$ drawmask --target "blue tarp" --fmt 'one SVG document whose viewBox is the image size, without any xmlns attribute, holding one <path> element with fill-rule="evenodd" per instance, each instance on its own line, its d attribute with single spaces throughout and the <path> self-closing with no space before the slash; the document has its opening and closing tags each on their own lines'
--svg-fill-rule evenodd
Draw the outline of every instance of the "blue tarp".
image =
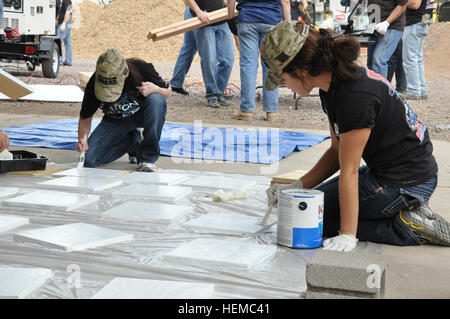
<svg viewBox="0 0 450 319">
<path fill-rule="evenodd" d="M 330 136 L 263 128 L 244 129 L 232 128 L 216 128 L 170 123 L 166 122 L 164 126 L 160 141 L 161 155 L 199 159 L 270 164 L 276 162 L 294 152 L 303 150 L 321 142 Z M 24 147 L 39 147 L 61 149 L 74 149 L 78 138 L 78 119 L 64 119 L 60 120 L 43 122 L 17 127 L 10 127 L 5 130 L 10 139 L 10 145 Z M 100 120 L 92 120 L 92 131 L 98 124 Z"/>
</svg>

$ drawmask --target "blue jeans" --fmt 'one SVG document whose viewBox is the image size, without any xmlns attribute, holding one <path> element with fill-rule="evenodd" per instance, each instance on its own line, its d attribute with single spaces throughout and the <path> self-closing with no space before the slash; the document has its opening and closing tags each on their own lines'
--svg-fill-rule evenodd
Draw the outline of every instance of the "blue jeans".
<svg viewBox="0 0 450 319">
<path fill-rule="evenodd" d="M 159 141 L 164 123 L 167 109 L 166 101 L 162 95 L 158 94 L 152 94 L 146 97 L 144 107 L 138 111 L 135 115 L 125 119 L 112 120 L 104 117 L 100 123 L 91 134 L 88 140 L 89 149 L 86 153 L 84 167 L 96 167 L 103 164 L 109 163 L 121 157 L 126 153 L 136 155 L 138 163 L 155 163 L 159 157 L 160 153 Z M 144 127 L 143 133 L 144 139 L 142 140 L 137 128 Z"/>
<path fill-rule="evenodd" d="M 388 29 L 385 35 L 372 36 L 368 39 L 371 41 L 376 41 L 375 43 L 368 46 L 368 58 L 367 62 L 368 68 L 372 70 L 376 73 L 387 79 L 388 73 L 388 62 L 396 49 L 398 43 L 402 37 L 403 32 L 393 29 Z"/>
<path fill-rule="evenodd" d="M 421 244 L 420 240 L 416 237 L 408 227 L 401 222 L 398 215 L 399 211 L 413 208 L 423 204 L 427 204 L 437 185 L 437 175 L 421 185 L 410 187 L 386 187 L 378 183 L 372 175 L 368 167 L 364 166 L 359 169 L 359 208 L 357 236 L 360 240 L 387 244 L 404 246 Z M 324 192 L 324 212 L 323 235 L 327 237 L 337 236 L 340 226 L 340 216 L 338 186 L 339 176 L 317 187 L 317 189 Z"/>
<path fill-rule="evenodd" d="M 189 31 L 184 33 L 184 40 L 177 59 L 172 77 L 170 81 L 171 86 L 177 88 L 183 88 L 183 83 L 192 63 L 194 57 L 197 51 L 197 48 L 195 36 L 195 31 Z M 184 21 L 193 17 L 190 11 L 190 7 L 187 7 L 184 13 Z"/>
<path fill-rule="evenodd" d="M 429 29 L 429 25 L 423 25 L 420 23 L 419 23 L 405 27 L 402 40 L 403 42 L 403 62 L 407 84 L 406 91 L 407 94 L 418 96 L 423 96 L 427 94 L 427 88 L 425 82 L 423 55 L 423 47 L 425 39 L 428 34 Z"/>
<path fill-rule="evenodd" d="M 238 23 L 238 33 L 240 44 L 240 66 L 241 88 L 241 101 L 240 110 L 244 112 L 254 112 L 255 108 L 256 83 L 257 79 L 258 67 L 259 49 L 263 38 L 272 25 L 260 23 Z M 263 110 L 267 112 L 277 112 L 278 108 L 278 89 L 271 91 L 263 88 Z M 261 59 L 262 70 L 263 74 L 263 87 L 268 72 L 267 68 Z"/>
<path fill-rule="evenodd" d="M 402 46 L 403 44 L 401 38 L 396 49 L 392 55 L 388 63 L 388 75 L 387 80 L 391 83 L 395 72 L 396 87 L 397 92 L 406 92 L 406 81 L 405 74 L 403 66 L 402 51 Z"/>
<path fill-rule="evenodd" d="M 4 0 L 0 1 L 0 29 L 2 28 L 3 24 L 3 1 Z"/>
<path fill-rule="evenodd" d="M 197 46 L 201 61 L 201 68 L 206 91 L 205 97 L 209 100 L 215 100 L 219 96 L 223 96 L 229 80 L 233 66 L 235 57 L 234 52 L 234 42 L 233 37 L 227 23 L 222 23 L 218 25 L 208 26 L 194 30 L 197 42 Z"/>
<path fill-rule="evenodd" d="M 57 36 L 60 37 L 61 41 L 64 45 L 65 51 L 65 56 L 64 63 L 71 65 L 72 63 L 72 51 L 71 38 L 71 34 L 72 24 L 67 24 L 64 33 L 60 31 L 60 25 L 58 25 L 56 32 Z M 60 58 L 60 65 L 61 63 L 62 65 L 63 61 L 62 55 Z"/>
</svg>

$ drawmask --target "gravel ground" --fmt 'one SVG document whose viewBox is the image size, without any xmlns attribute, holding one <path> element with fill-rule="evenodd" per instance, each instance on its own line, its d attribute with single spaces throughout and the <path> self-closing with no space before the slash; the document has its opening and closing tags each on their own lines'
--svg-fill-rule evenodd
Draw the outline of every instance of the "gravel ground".
<svg viewBox="0 0 450 319">
<path fill-rule="evenodd" d="M 168 98 L 168 108 L 167 121 L 193 123 L 195 119 L 207 123 L 229 125 L 246 125 L 250 126 L 304 129 L 328 129 L 327 119 L 321 108 L 320 102 L 317 96 L 304 97 L 300 98 L 287 88 L 280 89 L 279 98 L 279 120 L 271 123 L 264 120 L 264 113 L 262 109 L 262 101 L 257 101 L 254 121 L 249 123 L 232 119 L 232 114 L 239 109 L 240 99 L 240 86 L 238 61 L 236 61 L 230 81 L 228 94 L 232 96 L 231 106 L 214 109 L 207 107 L 204 92 L 200 67 L 198 63 L 194 63 L 185 81 L 187 89 L 191 94 L 187 97 L 174 93 Z M 429 90 L 428 99 L 419 101 L 410 101 L 411 106 L 419 117 L 429 127 L 431 138 L 436 139 L 450 141 L 450 89 L 450 75 L 438 75 L 426 78 Z M 10 64 L 0 63 L 0 66 L 20 79 L 31 84 L 53 83 L 68 84 L 77 84 L 79 71 L 95 71 L 95 60 L 89 59 L 74 59 L 73 67 L 61 66 L 58 79 L 42 79 L 27 71 L 24 64 Z M 77 117 L 82 103 L 59 103 L 14 101 L 0 101 L 0 113 L 27 114 L 56 115 Z M 175 63 L 155 63 L 156 69 L 166 80 L 170 79 Z M 261 89 L 257 89 L 257 95 L 263 94 Z M 101 110 L 95 115 L 101 117 Z M 39 68 L 33 73 L 40 74 Z M 260 78 L 258 83 L 263 83 Z"/>
</svg>

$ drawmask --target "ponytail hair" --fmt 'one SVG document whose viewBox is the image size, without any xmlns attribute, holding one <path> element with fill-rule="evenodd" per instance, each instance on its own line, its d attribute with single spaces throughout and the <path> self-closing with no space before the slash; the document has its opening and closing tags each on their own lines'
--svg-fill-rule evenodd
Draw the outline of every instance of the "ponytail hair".
<svg viewBox="0 0 450 319">
<path fill-rule="evenodd" d="M 295 57 L 283 70 L 283 72 L 291 74 L 298 78 L 298 75 L 295 73 L 296 69 L 303 70 L 307 70 L 311 76 L 317 76 L 323 72 L 331 72 L 341 78 L 349 80 L 358 78 L 357 70 L 360 66 L 357 62 L 360 52 L 360 44 L 353 36 L 346 36 L 337 38 L 333 38 L 331 31 L 327 29 L 317 29 L 310 28 L 309 35 L 305 41 L 302 48 Z"/>
<path fill-rule="evenodd" d="M 146 62 L 142 60 L 137 58 L 127 58 L 126 61 L 129 70 L 129 74 L 125 81 L 124 87 L 126 91 L 132 91 L 136 90 L 137 87 L 141 86 L 141 82 L 143 82 L 143 77 L 142 77 L 140 72 L 139 72 L 137 64 L 143 64 Z"/>
</svg>

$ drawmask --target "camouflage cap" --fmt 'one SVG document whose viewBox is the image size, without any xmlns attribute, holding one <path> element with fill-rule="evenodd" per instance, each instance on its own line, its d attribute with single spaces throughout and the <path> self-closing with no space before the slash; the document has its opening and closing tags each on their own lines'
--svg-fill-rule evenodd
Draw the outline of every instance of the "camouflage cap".
<svg viewBox="0 0 450 319">
<path fill-rule="evenodd" d="M 107 102 L 113 102 L 118 100 L 121 96 L 125 81 L 129 74 L 129 70 L 125 59 L 117 49 L 109 49 L 99 57 L 97 61 L 95 81 L 95 95 L 100 101 Z"/>
<path fill-rule="evenodd" d="M 269 90 L 273 90 L 277 88 L 282 78 L 282 69 L 288 65 L 301 49 L 305 41 L 309 34 L 309 26 L 296 21 L 283 21 L 268 31 L 265 36 L 261 44 L 260 53 L 265 64 L 269 70 L 265 82 L 265 87 Z"/>
</svg>

